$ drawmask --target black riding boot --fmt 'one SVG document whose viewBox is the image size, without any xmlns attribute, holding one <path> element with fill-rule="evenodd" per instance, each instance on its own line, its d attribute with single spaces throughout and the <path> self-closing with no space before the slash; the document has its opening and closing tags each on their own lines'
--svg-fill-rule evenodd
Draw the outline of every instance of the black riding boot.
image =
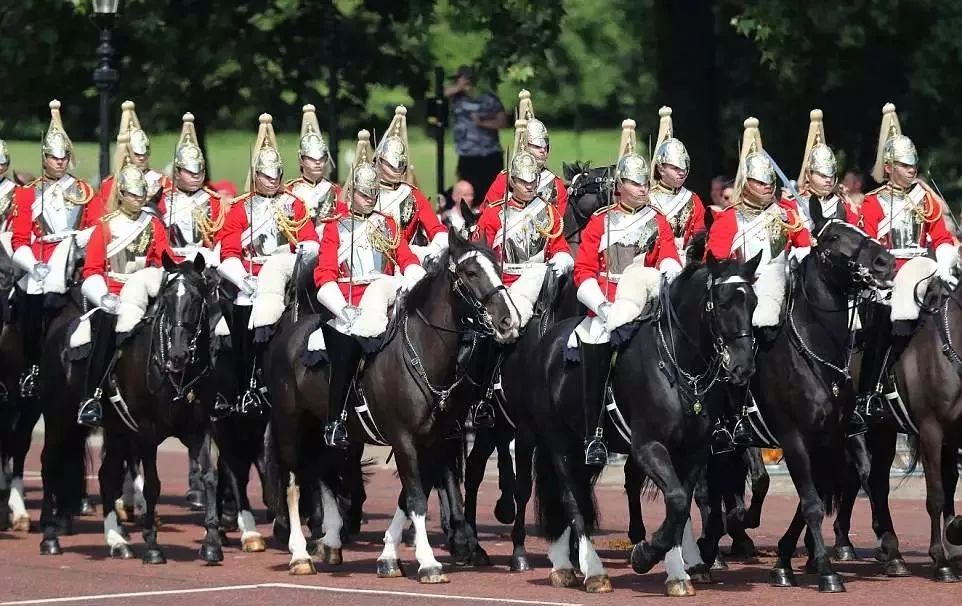
<svg viewBox="0 0 962 606">
<path fill-rule="evenodd" d="M 102 386 L 112 364 L 115 350 L 115 328 L 117 319 L 115 315 L 101 311 L 93 314 L 90 318 L 91 328 L 91 348 L 86 361 L 87 365 L 84 377 L 84 393 L 87 397 L 79 404 L 77 423 L 93 428 L 101 427 L 102 422 L 102 406 L 101 401 L 103 394 Z"/>
<path fill-rule="evenodd" d="M 493 429 L 496 424 L 496 416 L 493 404 L 495 399 L 500 397 L 497 392 L 501 378 L 500 368 L 503 357 L 503 353 L 500 348 L 490 348 L 485 364 L 482 375 L 485 379 L 486 390 L 474 407 L 471 419 L 475 428 Z"/>
<path fill-rule="evenodd" d="M 735 423 L 732 431 L 731 438 L 733 446 L 742 448 L 759 447 L 766 445 L 755 429 L 749 418 L 748 410 L 749 404 L 754 404 L 749 390 L 746 386 L 744 389 L 731 389 L 733 401 L 740 404 L 738 411 L 735 417 Z"/>
<path fill-rule="evenodd" d="M 354 337 L 344 334 L 325 324 L 323 328 L 326 346 L 330 361 L 330 372 L 328 420 L 323 432 L 323 438 L 326 446 L 345 450 L 349 445 L 349 438 L 347 428 L 347 405 L 355 375 L 363 354 L 361 347 Z M 336 355 L 329 354 L 336 351 Z"/>
<path fill-rule="evenodd" d="M 251 313 L 251 306 L 233 305 L 230 328 L 232 346 L 237 377 L 237 394 L 236 401 L 233 411 L 239 414 L 255 416 L 263 414 L 267 406 L 264 390 L 258 383 L 256 374 L 257 362 L 257 350 L 253 340 L 253 331 L 247 329 Z M 215 401 L 215 417 L 218 413 L 218 403 Z M 219 403 L 222 408 L 224 403 Z"/>
<path fill-rule="evenodd" d="M 582 372 L 583 404 L 585 415 L 585 427 L 589 430 L 593 428 L 593 433 L 585 436 L 585 466 L 603 467 L 607 462 L 608 450 L 603 434 L 605 393 L 611 366 L 611 345 L 607 343 L 599 344 L 590 344 L 579 342 L 580 362 Z"/>
<path fill-rule="evenodd" d="M 45 335 L 45 312 L 43 306 L 43 295 L 29 295 L 17 286 L 16 291 L 17 308 L 24 351 L 27 363 L 27 368 L 21 375 L 19 381 L 20 395 L 24 398 L 36 397 L 39 386 L 39 366 L 42 354 L 42 347 Z"/>
<path fill-rule="evenodd" d="M 883 387 L 886 382 L 886 374 L 896 356 L 900 354 L 904 344 L 897 352 L 893 352 L 893 343 L 903 340 L 894 338 L 891 334 L 890 307 L 870 303 L 861 308 L 864 312 L 864 335 L 863 350 L 855 410 L 850 418 L 846 432 L 849 437 L 864 434 L 871 425 L 884 420 L 886 411 L 883 399 Z"/>
</svg>

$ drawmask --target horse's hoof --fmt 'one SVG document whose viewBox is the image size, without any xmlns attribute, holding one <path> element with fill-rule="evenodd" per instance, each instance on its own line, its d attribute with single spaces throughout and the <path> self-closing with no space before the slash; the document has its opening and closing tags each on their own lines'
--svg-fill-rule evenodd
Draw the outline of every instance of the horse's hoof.
<svg viewBox="0 0 962 606">
<path fill-rule="evenodd" d="M 57 538 L 51 538 L 47 539 L 42 539 L 40 546 L 40 551 L 41 555 L 62 555 L 63 551 Z"/>
<path fill-rule="evenodd" d="M 516 517 L 516 513 L 515 504 L 513 498 L 501 497 L 496 503 L 494 510 L 495 517 L 501 524 L 513 524 Z"/>
<path fill-rule="evenodd" d="M 526 555 L 512 555 L 510 559 L 510 572 L 525 572 L 533 569 Z"/>
<path fill-rule="evenodd" d="M 245 539 L 242 539 L 242 551 L 247 553 L 262 552 L 266 551 L 266 544 L 264 540 L 259 534 L 255 536 L 251 536 Z"/>
<path fill-rule="evenodd" d="M 136 556 L 131 546 L 126 543 L 119 543 L 110 547 L 110 557 L 114 559 L 124 559 L 122 560 L 134 559 Z"/>
<path fill-rule="evenodd" d="M 79 511 L 79 515 L 85 516 L 92 515 L 96 512 L 94 507 L 91 503 L 89 498 L 85 497 L 81 499 Z"/>
<path fill-rule="evenodd" d="M 858 557 L 853 546 L 849 545 L 844 545 L 835 547 L 834 552 L 834 559 L 837 561 L 843 561 L 847 562 L 852 561 L 857 561 Z"/>
<path fill-rule="evenodd" d="M 560 569 L 558 570 L 553 570 L 549 575 L 549 582 L 552 587 L 561 588 L 577 587 L 578 581 L 573 569 Z"/>
<path fill-rule="evenodd" d="M 713 582 L 711 576 L 709 567 L 705 564 L 700 564 L 688 569 L 687 572 L 693 584 L 710 584 Z"/>
<path fill-rule="evenodd" d="M 884 574 L 889 577 L 907 577 L 912 575 L 904 560 L 900 557 L 897 558 L 894 558 L 885 564 L 884 569 Z"/>
<path fill-rule="evenodd" d="M 440 584 L 449 583 L 450 581 L 449 577 L 443 573 L 440 566 L 430 566 L 432 567 L 423 568 L 418 571 L 418 582 L 424 584 Z"/>
<path fill-rule="evenodd" d="M 311 575 L 316 574 L 316 568 L 312 558 L 299 558 L 301 559 L 293 560 L 289 565 L 289 574 L 295 576 Z"/>
<path fill-rule="evenodd" d="M 224 558 L 222 547 L 218 545 L 208 544 L 203 544 L 199 554 L 201 558 L 206 564 L 211 565 L 222 562 Z"/>
<path fill-rule="evenodd" d="M 341 565 L 343 561 L 342 550 L 341 548 L 328 547 L 322 543 L 320 547 L 322 562 L 326 565 L 330 565 L 334 566 Z"/>
<path fill-rule="evenodd" d="M 30 516 L 26 514 L 22 514 L 12 520 L 10 528 L 13 532 L 29 532 L 30 528 Z"/>
<path fill-rule="evenodd" d="M 789 568 L 775 567 L 770 571 L 769 582 L 772 587 L 797 587 L 798 584 L 793 571 Z"/>
<path fill-rule="evenodd" d="M 656 562 L 653 551 L 647 543 L 643 541 L 634 546 L 631 552 L 629 560 L 634 571 L 639 574 L 644 574 L 650 571 L 654 566 Z"/>
<path fill-rule="evenodd" d="M 818 590 L 821 593 L 840 593 L 845 592 L 845 588 L 841 578 L 837 573 L 830 573 L 825 575 L 820 576 Z"/>
<path fill-rule="evenodd" d="M 603 574 L 590 577 L 585 580 L 585 591 L 588 593 L 609 593 L 613 591 L 610 578 L 607 574 Z"/>
<path fill-rule="evenodd" d="M 813 559 L 809 558 L 806 561 L 804 568 L 806 574 L 814 574 L 818 572 L 818 567 Z"/>
<path fill-rule="evenodd" d="M 729 553 L 730 556 L 736 558 L 753 558 L 757 556 L 757 550 L 755 545 L 751 538 L 745 538 L 733 541 Z"/>
<path fill-rule="evenodd" d="M 959 577 L 954 571 L 951 566 L 945 565 L 936 568 L 933 575 L 934 581 L 945 583 L 955 583 L 960 581 Z"/>
<path fill-rule="evenodd" d="M 190 509 L 194 511 L 200 511 L 206 509 L 206 501 L 202 492 L 197 490 L 191 490 L 186 493 L 185 498 L 187 504 Z"/>
<path fill-rule="evenodd" d="M 399 559 L 387 559 L 383 560 L 379 559 L 377 562 L 377 576 L 380 578 L 396 578 L 405 576 Z"/>
<path fill-rule="evenodd" d="M 144 564 L 155 565 L 168 563 L 162 551 L 157 548 L 150 548 L 152 549 L 147 549 L 143 556 L 142 560 Z"/>
<path fill-rule="evenodd" d="M 491 566 L 491 562 L 490 558 L 484 549 L 478 544 L 474 549 L 469 559 L 468 563 L 474 567 L 486 567 Z"/>
<path fill-rule="evenodd" d="M 689 580 L 681 579 L 667 580 L 665 592 L 667 597 L 688 597 L 696 595 L 696 592 L 693 583 Z"/>
<path fill-rule="evenodd" d="M 724 570 L 728 570 L 728 566 L 727 563 L 721 555 L 719 554 L 716 558 L 711 567 L 712 571 Z"/>
</svg>

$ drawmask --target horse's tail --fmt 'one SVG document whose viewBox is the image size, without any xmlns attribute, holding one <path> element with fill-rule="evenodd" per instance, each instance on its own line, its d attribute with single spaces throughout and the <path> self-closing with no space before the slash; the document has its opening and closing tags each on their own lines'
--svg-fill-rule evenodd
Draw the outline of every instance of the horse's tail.
<svg viewBox="0 0 962 606">
<path fill-rule="evenodd" d="M 550 540 L 557 539 L 569 525 L 571 521 L 563 503 L 561 481 L 556 471 L 550 450 L 539 445 L 534 451 L 534 466 L 536 478 L 535 486 L 537 499 L 538 524 L 544 536 Z M 576 463 L 569 467 L 574 485 L 576 503 L 583 518 L 586 530 L 590 535 L 598 526 L 598 510 L 594 495 L 594 483 L 600 473 L 580 463 Z M 568 462 L 574 458 L 569 455 Z"/>
<path fill-rule="evenodd" d="M 920 440 L 918 436 L 913 434 L 909 434 L 906 439 L 907 455 L 906 465 L 902 476 L 908 476 L 913 474 L 917 469 L 920 458 Z"/>
<path fill-rule="evenodd" d="M 268 489 L 262 492 L 269 502 L 264 503 L 275 516 L 280 512 L 287 512 L 287 474 L 281 474 L 281 466 L 277 442 L 278 438 L 275 434 L 274 424 L 270 423 L 264 438 L 264 459 L 265 475 L 264 482 L 268 485 Z"/>
</svg>

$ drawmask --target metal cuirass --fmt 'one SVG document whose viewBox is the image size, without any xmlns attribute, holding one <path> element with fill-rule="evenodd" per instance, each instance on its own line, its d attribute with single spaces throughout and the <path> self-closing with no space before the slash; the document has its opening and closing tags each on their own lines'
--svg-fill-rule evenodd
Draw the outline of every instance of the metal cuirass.
<svg viewBox="0 0 962 606">
<path fill-rule="evenodd" d="M 124 274 L 131 274 L 142 268 L 144 260 L 150 247 L 153 237 L 153 221 L 147 221 L 141 232 L 137 235 L 125 246 L 109 257 L 108 261 L 112 272 Z M 110 221 L 111 243 L 127 237 L 130 229 L 136 229 L 136 222 L 130 220 L 123 216 L 119 216 Z M 106 249 L 110 250 L 114 247 L 108 244 Z"/>
<path fill-rule="evenodd" d="M 922 234 L 924 206 L 924 191 L 922 196 L 911 196 L 916 190 L 911 190 L 907 193 L 886 189 L 878 192 L 878 198 L 885 216 L 879 230 L 882 237 L 887 235 L 891 252 L 897 257 L 905 255 L 916 256 L 924 250 L 920 243 Z M 916 188 L 921 191 L 921 187 L 916 184 Z M 888 227 L 886 235 L 884 228 Z M 915 197 L 921 198 L 916 202 Z"/>
<path fill-rule="evenodd" d="M 507 204 L 502 212 L 502 224 L 506 232 L 506 242 L 503 247 L 504 259 L 507 263 L 543 262 L 545 249 L 547 245 L 547 233 L 553 229 L 552 218 L 547 204 L 539 203 L 537 209 L 533 205 L 538 202 L 537 198 L 522 209 Z"/>
<path fill-rule="evenodd" d="M 315 184 L 300 179 L 291 189 L 294 195 L 304 201 L 309 215 L 315 223 L 331 219 L 334 215 L 336 200 L 334 184 L 325 180 Z"/>
<path fill-rule="evenodd" d="M 165 197 L 165 211 L 163 221 L 169 227 L 171 243 L 176 246 L 203 246 L 203 235 L 200 229 L 198 219 L 202 217 L 209 218 L 210 212 L 210 196 L 202 189 L 192 195 L 188 195 L 178 190 L 172 196 L 168 193 Z M 176 242 L 175 232 L 179 234 L 182 241 Z"/>
<path fill-rule="evenodd" d="M 288 241 L 278 226 L 275 214 L 277 210 L 275 206 L 277 200 L 270 198 L 265 198 L 261 196 L 254 196 L 245 201 L 245 210 L 250 222 L 250 236 L 255 256 L 262 257 L 270 256 L 280 248 L 289 246 Z"/>
<path fill-rule="evenodd" d="M 738 229 L 733 244 L 733 254 L 741 263 L 751 259 L 760 252 L 762 254 L 760 266 L 764 265 L 784 252 L 789 240 L 789 235 L 786 223 L 789 218 L 786 211 L 776 204 L 774 203 L 757 214 L 749 209 L 741 208 L 737 209 L 736 214 Z"/>
<path fill-rule="evenodd" d="M 39 200 L 43 195 L 39 220 L 45 234 L 54 234 L 69 230 L 74 230 L 79 228 L 83 215 L 85 195 L 78 182 L 74 180 L 67 188 L 61 186 L 60 182 L 48 179 L 44 179 L 34 185 L 35 197 Z"/>
<path fill-rule="evenodd" d="M 369 281 L 375 277 L 385 274 L 390 258 L 375 247 L 372 234 L 383 241 L 391 241 L 389 229 L 383 217 L 379 215 L 373 215 L 367 219 L 349 216 L 338 220 L 338 231 L 339 243 L 338 260 L 342 275 L 350 276 L 355 280 L 361 282 Z"/>
<path fill-rule="evenodd" d="M 606 258 L 607 273 L 610 280 L 615 281 L 634 260 L 639 255 L 647 253 L 658 239 L 658 227 L 656 211 L 649 207 L 632 214 L 615 209 L 610 210 L 605 217 L 606 228 L 600 244 Z"/>
<path fill-rule="evenodd" d="M 412 220 L 416 211 L 414 194 L 410 186 L 406 184 L 402 183 L 398 188 L 394 189 L 382 186 L 378 195 L 377 211 L 393 218 L 402 230 L 406 228 Z"/>
<path fill-rule="evenodd" d="M 666 217 L 676 238 L 684 237 L 685 230 L 694 212 L 694 197 L 690 191 L 681 187 L 676 193 L 662 187 L 655 187 L 651 192 L 651 204 Z"/>
<path fill-rule="evenodd" d="M 0 180 L 0 224 L 5 224 L 10 215 L 15 189 L 15 182 L 7 178 Z"/>
</svg>

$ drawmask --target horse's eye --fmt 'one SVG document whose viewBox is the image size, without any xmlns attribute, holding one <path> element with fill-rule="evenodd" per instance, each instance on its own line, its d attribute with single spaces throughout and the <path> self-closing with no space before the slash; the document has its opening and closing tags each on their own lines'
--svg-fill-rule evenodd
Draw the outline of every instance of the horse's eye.
<svg viewBox="0 0 962 606">
<path fill-rule="evenodd" d="M 467 278 L 474 279 L 478 277 L 478 275 L 476 271 L 472 270 L 467 270 L 466 269 L 465 274 Z"/>
</svg>

